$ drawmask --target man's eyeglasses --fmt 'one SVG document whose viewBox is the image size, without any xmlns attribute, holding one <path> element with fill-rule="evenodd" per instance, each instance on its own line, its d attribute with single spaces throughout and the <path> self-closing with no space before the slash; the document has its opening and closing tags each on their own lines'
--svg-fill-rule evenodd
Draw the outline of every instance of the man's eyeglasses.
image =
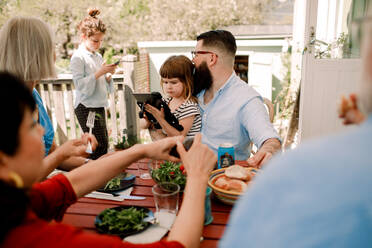
<svg viewBox="0 0 372 248">
<path fill-rule="evenodd" d="M 193 58 L 195 58 L 197 54 L 215 54 L 218 58 L 218 55 L 216 53 L 208 51 L 191 51 L 192 57 Z"/>
</svg>

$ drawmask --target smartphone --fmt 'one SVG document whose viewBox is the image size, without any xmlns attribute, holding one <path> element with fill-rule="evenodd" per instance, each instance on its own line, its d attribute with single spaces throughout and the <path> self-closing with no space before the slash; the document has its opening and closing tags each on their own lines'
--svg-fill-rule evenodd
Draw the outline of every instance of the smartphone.
<svg viewBox="0 0 372 248">
<path fill-rule="evenodd" d="M 194 137 L 188 137 L 184 139 L 183 144 L 184 147 L 186 151 L 188 151 L 192 145 L 194 140 Z M 175 157 L 180 158 L 180 157 L 176 149 L 176 146 L 174 146 L 171 150 L 169 154 Z"/>
<path fill-rule="evenodd" d="M 122 61 L 120 60 L 117 61 L 113 64 L 116 65 L 120 65 L 118 64 Z"/>
</svg>

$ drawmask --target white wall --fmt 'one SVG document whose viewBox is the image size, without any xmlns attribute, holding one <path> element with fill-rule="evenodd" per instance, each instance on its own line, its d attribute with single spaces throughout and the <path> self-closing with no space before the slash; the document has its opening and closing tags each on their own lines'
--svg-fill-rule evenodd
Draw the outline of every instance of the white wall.
<svg viewBox="0 0 372 248">
<path fill-rule="evenodd" d="M 249 55 L 249 84 L 265 97 L 271 99 L 272 89 L 272 77 L 273 73 L 279 78 L 281 78 L 280 71 L 281 64 L 279 56 L 283 46 L 287 43 L 282 39 L 278 40 L 273 39 L 269 40 L 237 40 L 237 55 Z M 191 51 L 195 49 L 196 41 L 155 41 L 151 42 L 138 42 L 137 46 L 141 49 L 145 49 L 149 54 L 150 60 L 150 87 L 151 91 L 157 91 L 161 92 L 159 70 L 162 64 L 169 56 L 176 55 L 185 55 L 191 59 Z"/>
</svg>

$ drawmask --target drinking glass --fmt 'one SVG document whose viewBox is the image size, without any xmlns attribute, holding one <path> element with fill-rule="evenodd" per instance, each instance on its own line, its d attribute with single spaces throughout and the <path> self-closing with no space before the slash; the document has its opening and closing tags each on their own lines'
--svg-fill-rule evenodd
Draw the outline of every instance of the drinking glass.
<svg viewBox="0 0 372 248">
<path fill-rule="evenodd" d="M 178 211 L 179 201 L 179 194 L 180 186 L 177 184 L 169 182 L 165 182 L 154 185 L 152 188 L 154 199 L 156 209 L 155 216 L 160 225 L 161 226 L 170 229 L 176 217 Z"/>
<path fill-rule="evenodd" d="M 148 170 L 148 167 L 146 163 L 137 162 L 139 163 L 137 163 L 139 176 L 141 179 L 151 179 L 151 176 Z"/>
</svg>

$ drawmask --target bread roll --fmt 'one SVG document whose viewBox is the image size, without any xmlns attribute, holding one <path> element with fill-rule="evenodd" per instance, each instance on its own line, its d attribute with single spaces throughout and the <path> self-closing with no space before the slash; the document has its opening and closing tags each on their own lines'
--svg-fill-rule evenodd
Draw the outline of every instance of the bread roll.
<svg viewBox="0 0 372 248">
<path fill-rule="evenodd" d="M 230 178 L 243 180 L 247 181 L 251 180 L 251 176 L 249 171 L 245 168 L 241 166 L 238 165 L 234 165 L 229 167 L 225 170 L 225 175 Z"/>
</svg>

